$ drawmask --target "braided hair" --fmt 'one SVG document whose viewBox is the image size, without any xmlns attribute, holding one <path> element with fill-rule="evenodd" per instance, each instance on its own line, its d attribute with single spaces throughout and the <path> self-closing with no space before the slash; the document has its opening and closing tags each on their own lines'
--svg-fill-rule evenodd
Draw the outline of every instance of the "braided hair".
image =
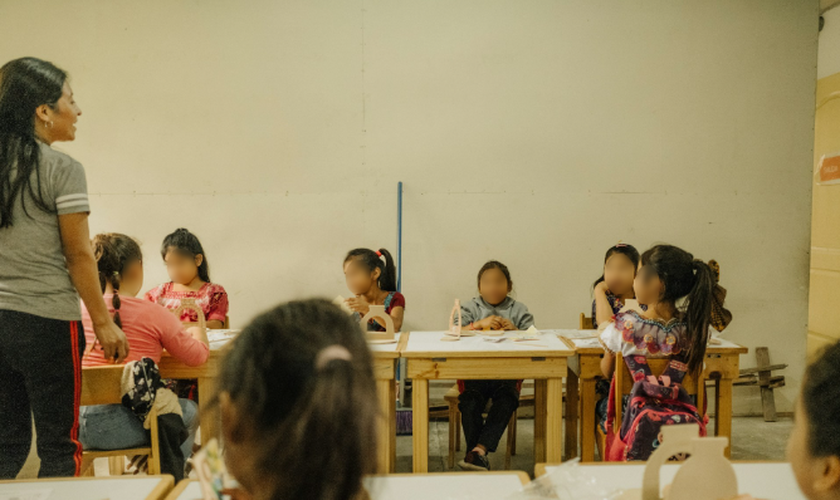
<svg viewBox="0 0 840 500">
<path fill-rule="evenodd" d="M 105 233 L 94 236 L 92 243 L 99 273 L 100 286 L 104 290 L 109 282 L 114 290 L 113 304 L 115 311 L 114 322 L 119 328 L 123 327 L 120 315 L 121 302 L 119 291 L 123 273 L 128 265 L 136 261 L 142 261 L 142 254 L 139 244 L 131 237 L 117 233 Z"/>
</svg>

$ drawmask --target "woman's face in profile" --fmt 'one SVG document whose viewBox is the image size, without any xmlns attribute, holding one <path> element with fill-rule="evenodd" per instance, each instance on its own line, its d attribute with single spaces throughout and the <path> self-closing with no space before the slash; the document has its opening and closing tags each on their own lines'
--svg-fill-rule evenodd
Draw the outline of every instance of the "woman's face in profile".
<svg viewBox="0 0 840 500">
<path fill-rule="evenodd" d="M 81 114 L 81 110 L 74 100 L 73 91 L 67 82 L 65 81 L 62 94 L 54 109 L 50 108 L 49 117 L 51 124 L 45 130 L 48 142 L 63 141 L 74 141 L 76 130 L 75 124 Z"/>
</svg>

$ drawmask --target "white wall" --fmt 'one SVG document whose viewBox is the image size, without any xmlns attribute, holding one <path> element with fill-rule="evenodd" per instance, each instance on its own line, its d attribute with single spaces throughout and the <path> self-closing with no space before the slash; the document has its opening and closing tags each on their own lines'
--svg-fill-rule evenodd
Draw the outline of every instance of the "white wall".
<svg viewBox="0 0 840 500">
<path fill-rule="evenodd" d="M 83 115 L 76 143 L 61 146 L 86 165 L 93 199 L 92 230 L 126 232 L 145 242 L 148 286 L 166 279 L 156 249 L 165 233 L 185 225 L 203 238 L 214 279 L 229 290 L 235 327 L 277 302 L 303 296 L 346 294 L 340 267 L 344 252 L 355 246 L 395 248 L 396 182 L 405 181 L 403 283 L 408 302 L 406 329 L 444 328 L 453 298 L 472 296 L 476 271 L 486 259 L 497 258 L 510 265 L 520 299 L 532 308 L 540 327 L 573 327 L 579 312 L 589 310 L 591 282 L 599 275 L 604 250 L 621 239 L 643 248 L 660 241 L 681 245 L 702 259 L 718 258 L 735 319 L 728 336 L 750 347 L 768 344 L 774 362 L 789 362 L 788 385 L 776 400 L 780 411 L 790 410 L 803 367 L 806 330 L 811 162 L 818 6 L 816 0 L 610 1 L 575 0 L 343 1 L 33 1 L 0 3 L 0 61 L 31 54 L 50 59 L 70 71 Z M 739 389 L 737 411 L 758 411 L 757 390 Z"/>
</svg>

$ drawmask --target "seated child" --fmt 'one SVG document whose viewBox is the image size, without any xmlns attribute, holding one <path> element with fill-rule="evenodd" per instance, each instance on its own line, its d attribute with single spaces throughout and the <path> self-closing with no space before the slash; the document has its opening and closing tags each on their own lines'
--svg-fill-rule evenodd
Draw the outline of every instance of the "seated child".
<svg viewBox="0 0 840 500">
<path fill-rule="evenodd" d="M 702 435 L 706 435 L 704 409 L 699 410 L 680 384 L 687 373 L 699 373 L 703 366 L 711 319 L 713 298 L 716 281 L 714 272 L 709 265 L 693 257 L 690 253 L 670 245 L 657 245 L 644 253 L 634 283 L 635 294 L 640 302 L 648 306 L 645 312 L 630 311 L 617 314 L 614 320 L 602 326 L 601 341 L 607 351 L 600 365 L 605 376 L 611 378 L 615 370 L 626 367 L 615 367 L 616 353 L 620 352 L 635 382 L 619 429 L 615 428 L 614 391 L 618 390 L 613 379 L 610 392 L 607 425 L 607 460 L 614 461 L 646 460 L 658 445 L 661 425 L 696 423 L 700 425 Z M 671 359 L 669 366 L 658 379 L 653 377 L 646 359 L 664 356 Z M 677 301 L 684 304 L 678 308 Z"/>
<path fill-rule="evenodd" d="M 465 458 L 458 463 L 462 469 L 485 471 L 491 469 L 487 455 L 495 451 L 499 441 L 511 417 L 518 407 L 521 381 L 513 380 L 466 380 L 458 382 L 460 391 L 459 406 L 462 416 L 462 424 L 467 445 Z M 497 261 L 489 261 L 479 271 L 477 280 L 479 296 L 462 305 L 462 327 L 477 330 L 525 330 L 534 324 L 534 318 L 525 305 L 508 296 L 513 287 L 508 267 Z M 488 400 L 493 401 L 485 421 L 483 416 Z"/>
<path fill-rule="evenodd" d="M 638 251 L 631 245 L 619 243 L 609 249 L 606 254 L 604 262 L 603 274 L 594 284 L 594 298 L 592 306 L 592 321 L 595 328 L 600 324 L 607 322 L 624 307 L 626 299 L 636 299 L 633 284 L 639 264 L 640 257 Z"/>
<path fill-rule="evenodd" d="M 125 333 L 130 349 L 126 362 L 149 358 L 159 364 L 163 349 L 189 366 L 199 366 L 208 359 L 209 346 L 205 330 L 195 327 L 185 331 L 181 323 L 171 312 L 160 306 L 135 297 L 143 285 L 142 253 L 136 241 L 121 233 L 98 234 L 92 241 L 106 304 L 114 314 L 114 321 Z M 129 408 L 120 404 L 81 407 L 79 438 L 85 449 L 107 450 L 135 448 L 149 446 L 149 437 L 141 422 Z M 95 338 L 92 321 L 86 308 L 82 304 L 82 315 L 87 347 L 83 362 L 84 367 L 108 365 Z M 196 403 L 186 399 L 179 399 L 184 422 L 190 436 L 180 446 L 185 459 L 191 455 L 193 442 L 198 424 Z"/>
<path fill-rule="evenodd" d="M 178 309 L 183 298 L 192 298 L 205 315 L 207 328 L 214 329 L 224 328 L 229 306 L 227 293 L 223 287 L 210 281 L 208 262 L 202 246 L 197 237 L 186 229 L 181 228 L 165 237 L 160 251 L 166 266 L 171 281 L 160 285 L 145 294 L 146 300 L 157 303 L 171 310 Z M 196 312 L 184 311 L 181 322 L 197 322 Z"/>
<path fill-rule="evenodd" d="M 626 299 L 635 299 L 633 285 L 640 259 L 638 251 L 631 245 L 620 243 L 612 247 L 607 251 L 604 259 L 603 274 L 594 284 L 594 298 L 592 306 L 592 322 L 594 327 L 611 321 L 614 315 L 620 312 L 624 306 Z M 603 432 L 606 432 L 607 407 L 610 384 L 608 380 L 600 379 L 595 386 L 598 399 L 596 403 L 596 416 Z"/>
<path fill-rule="evenodd" d="M 359 320 L 368 313 L 370 305 L 384 305 L 386 314 L 390 315 L 394 325 L 395 332 L 400 332 L 402 327 L 405 305 L 405 299 L 403 295 L 396 291 L 396 270 L 392 256 L 385 248 L 377 251 L 359 248 L 350 251 L 344 259 L 344 269 L 345 277 L 348 288 L 354 296 L 345 300 L 347 306 L 354 311 L 354 316 Z M 384 323 L 380 324 L 380 319 L 371 319 L 368 325 L 368 331 L 385 331 Z"/>
<path fill-rule="evenodd" d="M 796 403 L 794 425 L 788 441 L 787 452 L 787 460 L 790 464 L 801 492 L 808 500 L 840 500 L 840 420 L 836 417 L 840 411 L 840 386 L 837 382 L 840 377 L 840 341 L 824 349 L 816 360 L 807 368 L 799 397 Z M 738 496 L 736 500 L 755 500 L 748 494 Z"/>
<path fill-rule="evenodd" d="M 840 499 L 840 421 L 837 417 L 840 409 L 840 343 L 835 343 L 824 350 L 816 361 L 807 368 L 802 388 L 796 405 L 794 427 L 789 439 L 787 450 L 787 458 L 791 465 L 798 484 L 802 492 L 809 500 Z"/>
<path fill-rule="evenodd" d="M 372 357 L 364 336 L 352 318 L 333 304 L 320 300 L 288 302 L 259 316 L 234 340 L 220 372 L 219 395 L 227 467 L 241 487 L 234 497 L 256 500 L 355 500 L 366 498 L 362 483 L 363 475 L 374 473 L 376 466 L 376 432 L 380 416 L 372 365 Z"/>
</svg>

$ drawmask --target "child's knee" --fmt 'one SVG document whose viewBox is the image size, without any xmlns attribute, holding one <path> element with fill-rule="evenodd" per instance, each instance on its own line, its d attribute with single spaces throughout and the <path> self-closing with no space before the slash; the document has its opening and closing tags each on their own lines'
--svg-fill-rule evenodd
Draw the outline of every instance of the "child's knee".
<svg viewBox="0 0 840 500">
<path fill-rule="evenodd" d="M 458 405 L 459 409 L 462 413 L 467 413 L 474 410 L 479 409 L 483 410 L 486 405 L 486 401 L 480 393 L 476 391 L 466 391 L 459 395 L 459 401 Z"/>
</svg>

